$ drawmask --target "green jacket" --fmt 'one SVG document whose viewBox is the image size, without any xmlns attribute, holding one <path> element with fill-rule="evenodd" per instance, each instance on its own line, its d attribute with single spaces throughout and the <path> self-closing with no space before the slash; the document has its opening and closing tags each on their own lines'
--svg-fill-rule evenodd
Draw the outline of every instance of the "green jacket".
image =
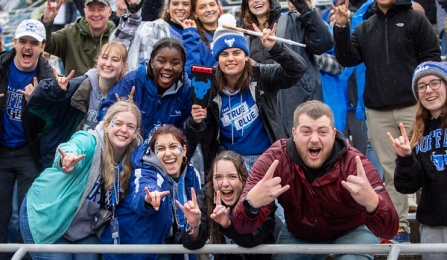
<svg viewBox="0 0 447 260">
<path fill-rule="evenodd" d="M 85 17 L 80 17 L 73 23 L 66 25 L 64 28 L 52 33 L 51 30 L 53 24 L 45 24 L 46 34 L 46 44 L 45 51 L 46 51 L 61 58 L 64 64 L 66 76 L 71 70 L 75 70 L 74 78 L 75 77 L 82 75 L 95 66 L 95 59 L 99 51 L 104 44 L 108 42 L 108 39 L 115 27 L 114 23 L 109 20 L 107 28 L 99 37 L 94 37 L 90 31 Z"/>
</svg>

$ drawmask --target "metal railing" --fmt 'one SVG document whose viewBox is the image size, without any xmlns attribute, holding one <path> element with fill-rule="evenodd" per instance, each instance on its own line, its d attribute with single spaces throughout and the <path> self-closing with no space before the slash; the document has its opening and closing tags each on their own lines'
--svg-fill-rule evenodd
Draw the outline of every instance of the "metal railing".
<svg viewBox="0 0 447 260">
<path fill-rule="evenodd" d="M 235 245 L 208 245 L 196 250 L 189 250 L 180 245 L 166 245 L 162 244 L 140 245 L 73 245 L 51 244 L 47 245 L 37 244 L 0 244 L 0 252 L 15 252 L 11 260 L 17 260 L 22 259 L 27 252 L 31 252 L 76 253 L 99 253 L 122 254 L 186 254 L 254 254 L 291 254 L 295 253 L 302 254 L 328 254 L 332 255 L 341 254 L 374 254 L 387 255 L 387 260 L 397 260 L 400 255 L 419 255 L 425 253 L 447 253 L 447 243 L 440 243 L 438 244 L 379 244 L 375 245 L 355 244 L 331 245 L 333 244 L 312 244 L 302 245 L 268 244 L 260 245 L 253 248 L 246 248 Z"/>
</svg>

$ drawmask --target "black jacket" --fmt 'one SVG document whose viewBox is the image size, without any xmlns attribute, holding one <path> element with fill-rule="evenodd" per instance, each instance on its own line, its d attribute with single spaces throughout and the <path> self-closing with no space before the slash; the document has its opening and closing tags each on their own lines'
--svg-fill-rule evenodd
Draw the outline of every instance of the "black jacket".
<svg viewBox="0 0 447 260">
<path fill-rule="evenodd" d="M 256 64 L 254 67 L 254 75 L 249 89 L 257 105 L 267 133 L 272 143 L 277 140 L 286 136 L 287 132 L 281 119 L 276 117 L 277 109 L 277 93 L 279 89 L 292 87 L 296 81 L 300 79 L 305 72 L 307 68 L 306 64 L 302 58 L 282 43 L 277 42 L 269 52 L 272 57 L 278 64 Z M 221 98 L 214 90 L 211 95 L 211 101 L 207 109 L 207 117 L 198 125 L 191 117 L 186 121 L 185 133 L 190 144 L 194 147 L 200 142 L 204 158 L 205 172 L 207 172 L 212 162 L 218 151 L 220 130 L 219 127 Z"/>
<path fill-rule="evenodd" d="M 425 123 L 426 128 L 424 131 L 422 141 L 417 144 L 409 157 L 403 157 L 397 156 L 396 161 L 394 184 L 397 191 L 404 194 L 411 194 L 416 192 L 422 188 L 421 197 L 417 210 L 416 217 L 418 222 L 431 226 L 447 226 L 447 208 L 445 204 L 447 200 L 447 193 L 446 189 L 447 181 L 447 173 L 446 148 L 445 144 L 447 140 L 446 130 L 442 128 L 441 123 L 443 119 L 441 115 L 438 119 L 428 119 Z"/>
<path fill-rule="evenodd" d="M 31 149 L 36 164 L 41 168 L 39 151 L 40 145 L 40 134 L 44 126 L 44 121 L 31 114 L 28 109 L 26 100 L 22 100 L 21 119 L 24 132 L 27 143 Z M 5 113 L 6 95 L 8 84 L 9 67 L 15 56 L 17 50 L 14 49 L 0 54 L 0 94 L 4 94 L 4 98 L 0 98 L 0 135 L 2 134 L 3 124 L 3 114 Z M 41 55 L 38 60 L 36 77 L 38 81 L 48 78 L 54 78 L 52 67 L 49 64 Z"/>
<path fill-rule="evenodd" d="M 270 214 L 259 228 L 255 232 L 248 234 L 241 234 L 237 233 L 232 224 L 227 230 L 220 226 L 219 227 L 219 232 L 221 236 L 221 240 L 225 241 L 224 236 L 233 240 L 237 245 L 250 248 L 262 244 L 274 244 L 276 241 L 276 236 L 279 232 L 281 230 L 282 224 L 281 220 L 275 216 L 276 207 L 275 205 Z M 199 236 L 196 241 L 192 241 L 186 231 L 182 231 L 182 242 L 184 247 L 191 250 L 195 250 L 204 246 L 210 237 L 207 224 L 214 220 L 209 217 L 207 205 L 208 201 L 207 197 L 208 189 L 206 185 L 200 192 L 197 197 L 197 202 L 202 214 L 201 217 L 201 223 L 199 229 Z M 254 259 L 259 260 L 266 259 L 270 259 L 272 255 L 266 254 L 261 254 L 245 255 L 225 254 L 220 254 L 218 255 L 214 255 L 215 259 Z"/>
<path fill-rule="evenodd" d="M 423 61 L 440 61 L 440 52 L 439 41 L 432 26 L 425 16 L 411 8 L 411 3 L 402 0 L 393 4 L 385 15 L 374 3 L 375 14 L 356 27 L 351 36 L 349 26 L 342 28 L 334 26 L 335 54 L 337 59 L 342 66 L 354 66 L 364 62 L 366 67 L 366 75 L 364 97 L 365 107 L 375 109 L 391 109 L 407 107 L 416 104 L 412 91 L 411 81 L 414 70 Z"/>
</svg>

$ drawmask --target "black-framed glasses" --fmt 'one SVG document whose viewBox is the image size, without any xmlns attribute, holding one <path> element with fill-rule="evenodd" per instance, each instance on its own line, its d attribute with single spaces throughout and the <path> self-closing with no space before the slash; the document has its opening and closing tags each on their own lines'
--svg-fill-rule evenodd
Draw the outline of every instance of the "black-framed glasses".
<svg viewBox="0 0 447 260">
<path fill-rule="evenodd" d="M 416 88 L 417 92 L 422 93 L 420 92 L 425 92 L 427 88 L 427 86 L 431 86 L 429 87 L 433 90 L 438 89 L 441 85 L 442 80 L 440 79 L 434 79 L 427 83 L 420 83 L 416 85 Z"/>
</svg>

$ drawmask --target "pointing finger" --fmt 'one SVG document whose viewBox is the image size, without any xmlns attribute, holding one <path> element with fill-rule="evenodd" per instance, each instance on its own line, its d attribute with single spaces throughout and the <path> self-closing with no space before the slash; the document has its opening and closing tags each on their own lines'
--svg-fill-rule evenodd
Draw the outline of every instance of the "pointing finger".
<svg viewBox="0 0 447 260">
<path fill-rule="evenodd" d="M 75 164 L 82 160 L 84 158 L 85 158 L 86 155 L 84 154 L 81 155 L 73 159 L 73 163 Z"/>
<path fill-rule="evenodd" d="M 71 70 L 70 74 L 66 77 L 66 80 L 69 81 L 73 76 L 75 72 L 74 70 Z"/>
<path fill-rule="evenodd" d="M 34 77 L 33 80 L 33 85 L 35 88 L 38 84 L 37 77 Z"/>
<path fill-rule="evenodd" d="M 357 176 L 362 178 L 366 178 L 366 175 L 364 170 L 363 165 L 359 156 L 357 156 L 355 157 L 357 168 Z"/>
<path fill-rule="evenodd" d="M 197 201 L 195 190 L 192 186 L 191 189 L 191 191 L 192 201 L 195 207 L 196 207 L 198 206 Z"/>
<path fill-rule="evenodd" d="M 404 138 L 405 142 L 409 142 L 407 141 L 409 140 L 404 126 L 403 123 L 399 123 L 399 127 L 401 132 L 401 134 Z"/>
<path fill-rule="evenodd" d="M 221 198 L 220 191 L 217 191 L 216 194 L 216 206 L 221 206 Z"/>
</svg>

